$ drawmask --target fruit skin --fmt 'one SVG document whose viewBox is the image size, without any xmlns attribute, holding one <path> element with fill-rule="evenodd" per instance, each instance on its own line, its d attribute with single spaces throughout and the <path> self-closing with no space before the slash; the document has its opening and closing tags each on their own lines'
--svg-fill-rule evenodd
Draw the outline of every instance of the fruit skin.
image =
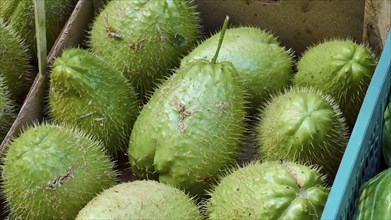
<svg viewBox="0 0 391 220">
<path fill-rule="evenodd" d="M 0 16 L 0 34 L 1 38 L 0 43 L 0 76 L 4 77 L 5 84 L 8 88 L 10 93 L 10 97 L 12 100 L 19 101 L 26 95 L 31 84 L 31 72 L 32 68 L 29 63 L 31 57 L 29 52 L 25 43 L 19 35 L 11 25 L 7 25 L 5 21 Z"/>
<path fill-rule="evenodd" d="M 149 101 L 143 108 L 135 123 L 130 139 L 128 154 L 133 173 L 142 178 L 155 179 L 182 189 L 194 195 L 202 196 L 213 180 L 214 176 L 237 159 L 244 130 L 244 95 L 243 88 L 238 79 L 238 73 L 231 63 L 226 62 L 215 64 L 199 60 L 191 63 L 183 68 L 179 69 L 156 90 Z"/>
<path fill-rule="evenodd" d="M 4 84 L 4 80 L 2 76 L 0 76 L 0 144 L 6 135 L 11 126 L 13 121 L 15 117 L 15 113 L 13 105 L 11 100 L 10 99 L 8 89 Z"/>
<path fill-rule="evenodd" d="M 150 180 L 146 181 L 124 182 L 106 190 L 89 202 L 77 215 L 76 220 L 87 219 L 197 219 L 201 220 L 202 218 L 200 213 L 197 207 L 188 195 L 176 188 L 157 182 Z"/>
<path fill-rule="evenodd" d="M 98 193 L 114 185 L 117 176 L 113 169 L 113 164 L 105 153 L 101 143 L 77 129 L 58 125 L 42 124 L 30 127 L 23 131 L 19 137 L 13 139 L 8 146 L 8 151 L 3 159 L 2 174 L 2 189 L 6 199 L 6 206 L 10 210 L 11 218 L 20 219 L 73 219 L 82 208 Z"/>
<path fill-rule="evenodd" d="M 238 71 L 240 79 L 245 87 L 247 95 L 249 110 L 251 110 L 251 115 L 255 115 L 255 111 L 268 99 L 270 95 L 283 90 L 289 83 L 292 77 L 292 70 L 293 62 L 289 51 L 280 46 L 277 38 L 263 30 L 255 27 L 237 27 L 226 30 L 223 46 L 221 48 L 217 62 L 226 61 L 231 62 Z M 220 31 L 202 42 L 181 60 L 181 67 L 185 66 L 191 61 L 195 59 L 205 59 L 210 60 L 214 55 L 216 46 L 220 36 Z"/>
<path fill-rule="evenodd" d="M 258 161 L 254 161 L 229 173 L 216 185 L 211 193 L 211 197 L 207 205 L 207 212 L 210 219 L 314 219 L 320 219 L 325 204 L 329 193 L 329 189 L 324 183 L 324 179 L 315 167 L 284 161 L 267 161 L 262 163 Z"/>
<path fill-rule="evenodd" d="M 386 163 L 388 167 L 391 167 L 391 95 L 388 100 L 388 103 L 384 112 L 384 116 L 383 135 L 383 141 L 382 150 L 385 160 Z"/>
<path fill-rule="evenodd" d="M 52 67 L 49 94 L 49 115 L 52 120 L 58 123 L 64 123 L 72 125 L 91 133 L 104 142 L 106 148 L 110 154 L 116 155 L 122 151 L 126 151 L 131 130 L 138 113 L 138 105 L 137 96 L 133 88 L 122 75 L 121 73 L 115 70 L 103 60 L 86 50 L 78 48 L 71 48 L 63 51 L 61 57 L 56 58 Z"/>
<path fill-rule="evenodd" d="M 179 65 L 179 60 L 195 43 L 199 35 L 199 25 L 198 16 L 193 5 L 193 1 L 185 0 L 162 0 L 158 1 L 142 0 L 134 0 L 132 1 L 109 1 L 94 21 L 90 35 L 90 46 L 94 52 L 101 56 L 116 68 L 122 72 L 131 82 L 141 97 L 151 94 L 155 84 L 170 74 L 172 69 Z"/>
<path fill-rule="evenodd" d="M 7 23 L 11 24 L 12 27 L 20 33 L 20 35 L 26 42 L 34 60 L 36 60 L 37 52 L 36 34 L 35 33 L 34 5 L 33 0 L 2 0 L 0 3 L 0 17 L 3 17 Z M 45 0 L 46 21 L 46 30 L 47 48 L 48 52 L 56 40 L 62 29 L 72 12 L 78 0 Z"/>
<path fill-rule="evenodd" d="M 340 161 L 347 144 L 348 138 L 348 129 L 346 124 L 337 104 L 332 99 L 330 96 L 325 95 L 318 90 L 311 88 L 292 88 L 272 98 L 261 111 L 260 118 L 256 130 L 256 140 L 258 147 L 258 157 L 262 160 L 277 160 L 281 159 L 305 163 L 316 164 L 322 167 L 331 184 L 339 167 Z"/>
<path fill-rule="evenodd" d="M 371 51 L 362 45 L 357 44 L 349 40 L 337 40 L 324 41 L 324 42 L 310 48 L 303 54 L 297 64 L 298 71 L 293 80 L 293 84 L 297 86 L 309 86 L 314 87 L 331 96 L 336 100 L 347 120 L 348 125 L 352 129 L 354 125 L 364 97 L 373 74 L 376 65 L 376 61 Z"/>
<path fill-rule="evenodd" d="M 356 208 L 354 219 L 363 219 L 367 220 L 384 219 L 391 219 L 391 192 L 390 188 L 391 184 L 391 168 L 387 168 L 389 169 L 384 170 L 368 181 L 362 185 L 360 189 L 360 193 L 358 201 Z"/>
</svg>

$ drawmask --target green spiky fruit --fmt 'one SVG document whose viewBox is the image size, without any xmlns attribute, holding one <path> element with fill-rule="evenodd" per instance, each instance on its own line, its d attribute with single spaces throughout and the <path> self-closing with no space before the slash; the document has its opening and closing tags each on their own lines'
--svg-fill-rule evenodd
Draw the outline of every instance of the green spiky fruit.
<svg viewBox="0 0 391 220">
<path fill-rule="evenodd" d="M 391 96 L 390 96 L 387 103 L 386 108 L 384 112 L 383 132 L 383 136 L 382 137 L 383 141 L 382 146 L 382 150 L 385 160 L 385 161 L 389 168 L 390 166 L 391 168 Z"/>
<path fill-rule="evenodd" d="M 266 162 L 262 163 L 255 161 L 242 168 L 239 168 L 221 179 L 221 180 L 211 193 L 211 197 L 207 205 L 207 212 L 210 219 L 320 219 L 325 204 L 328 196 L 329 190 L 324 183 L 323 178 L 314 167 L 284 161 L 274 162 Z"/>
<path fill-rule="evenodd" d="M 126 151 L 131 130 L 138 113 L 138 105 L 137 96 L 132 87 L 121 73 L 115 70 L 103 60 L 86 50 L 76 48 L 72 48 L 63 51 L 63 53 L 60 57 L 56 58 L 52 67 L 49 95 L 49 112 L 50 118 L 56 122 L 69 124 L 80 128 L 94 135 L 103 141 L 109 153 L 116 154 L 122 151 Z"/>
<path fill-rule="evenodd" d="M 34 13 L 34 4 L 33 0 L 2 0 L 0 3 L 0 17 L 2 17 L 17 31 L 26 42 L 35 60 L 37 53 L 37 49 Z M 54 43 L 73 10 L 78 0 L 45 0 L 46 21 L 46 32 L 47 46 L 48 52 Z"/>
<path fill-rule="evenodd" d="M 164 184 L 149 180 L 150 181 L 138 181 L 122 183 L 106 190 L 89 202 L 79 213 L 76 218 L 76 220 L 88 219 L 193 219 L 202 219 L 201 215 L 197 207 L 190 197 L 180 190 Z"/>
<path fill-rule="evenodd" d="M 322 93 L 318 90 L 310 88 L 292 88 L 276 96 L 265 106 L 260 115 L 260 119 L 256 129 L 259 159 L 276 160 L 282 159 L 320 165 L 325 171 L 330 181 L 334 179 L 348 139 L 348 128 L 337 104 L 333 101 L 331 97 Z"/>
<path fill-rule="evenodd" d="M 391 168 L 387 168 L 389 169 L 384 170 L 368 181 L 360 188 L 360 193 L 358 201 L 356 207 L 354 219 L 361 220 L 391 219 L 391 188 L 390 190 L 391 182 Z"/>
<path fill-rule="evenodd" d="M 198 17 L 190 0 L 134 0 L 130 1 L 109 1 L 94 22 L 90 35 L 90 45 L 93 51 L 100 55 L 111 64 L 122 72 L 132 83 L 136 87 L 137 91 L 141 96 L 145 95 L 147 91 L 151 91 L 156 82 L 169 74 L 172 68 L 178 65 L 180 57 L 188 51 L 196 41 L 198 36 Z"/>
<path fill-rule="evenodd" d="M 309 86 L 314 87 L 333 97 L 337 102 L 347 120 L 348 125 L 352 128 L 355 122 L 365 94 L 375 69 L 376 61 L 370 50 L 349 40 L 334 40 L 330 41 L 326 41 L 310 48 L 303 54 L 297 65 L 298 71 L 293 80 L 294 85 L 301 86 Z"/>
<path fill-rule="evenodd" d="M 21 219 L 74 219 L 78 212 L 98 193 L 114 185 L 116 178 L 112 163 L 104 151 L 101 143 L 77 129 L 57 125 L 44 124 L 31 127 L 22 132 L 20 136 L 11 141 L 4 159 L 2 169 L 3 190 L 6 200 L 6 204 L 9 209 L 12 218 Z"/>
<path fill-rule="evenodd" d="M 6 135 L 15 117 L 15 113 L 13 107 L 12 102 L 9 97 L 9 95 L 8 88 L 4 85 L 4 81 L 2 76 L 0 76 L 0 144 Z"/>
<path fill-rule="evenodd" d="M 24 41 L 20 37 L 11 26 L 6 24 L 4 20 L 0 17 L 0 34 L 1 38 L 0 43 L 0 76 L 4 77 L 5 84 L 10 91 L 10 95 L 12 100 L 18 100 L 23 99 L 27 92 L 31 81 L 29 78 L 31 68 L 29 64 L 30 56 Z"/>
<path fill-rule="evenodd" d="M 227 61 L 232 63 L 238 71 L 241 80 L 247 92 L 250 109 L 254 114 L 256 109 L 266 101 L 271 94 L 281 91 L 288 83 L 291 78 L 293 62 L 291 58 L 290 53 L 280 46 L 276 38 L 272 35 L 258 28 L 252 27 L 239 27 L 226 30 L 224 42 L 219 55 L 218 62 Z M 210 59 L 213 57 L 220 33 L 217 33 L 212 36 L 201 43 L 185 57 L 181 60 L 181 67 L 185 66 L 191 61 L 195 59 Z"/>
</svg>

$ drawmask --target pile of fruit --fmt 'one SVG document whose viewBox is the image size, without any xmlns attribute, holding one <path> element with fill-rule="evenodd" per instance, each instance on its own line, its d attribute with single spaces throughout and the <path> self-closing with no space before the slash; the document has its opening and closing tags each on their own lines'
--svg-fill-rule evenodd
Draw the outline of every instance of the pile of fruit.
<svg viewBox="0 0 391 220">
<path fill-rule="evenodd" d="M 88 38 L 88 47 L 66 48 L 50 65 L 50 80 L 46 103 L 47 119 L 26 129 L 9 143 L 2 159 L 2 190 L 9 217 L 19 219 L 204 219 L 262 218 L 269 219 L 319 219 L 321 215 L 349 137 L 376 65 L 376 60 L 369 49 L 348 39 L 327 40 L 312 46 L 296 58 L 292 49 L 285 48 L 273 34 L 256 27 L 246 26 L 229 27 L 227 16 L 220 31 L 210 35 L 202 34 L 202 23 L 194 3 L 189 0 L 148 0 L 116 1 L 112 0 L 103 6 L 92 23 Z M 25 45 L 27 33 L 16 34 L 26 24 L 17 24 L 18 19 L 11 17 L 32 6 L 32 0 L 11 8 L 13 0 L 4 0 L 0 5 L 0 31 L 9 41 L 0 41 L 0 66 L 7 67 L 0 71 L 0 140 L 4 137 L 15 116 L 13 103 L 24 82 L 32 59 L 26 52 L 35 50 Z M 127 159 L 130 169 L 117 169 L 116 160 Z M 131 182 L 119 179 L 123 173 L 130 173 L 138 179 Z M 248 161 L 243 162 L 243 152 L 253 152 Z M 54 19 L 48 16 L 47 26 L 51 27 Z M 251 146 L 253 151 L 243 148 Z M 67 1 L 46 1 L 54 3 Z"/>
</svg>

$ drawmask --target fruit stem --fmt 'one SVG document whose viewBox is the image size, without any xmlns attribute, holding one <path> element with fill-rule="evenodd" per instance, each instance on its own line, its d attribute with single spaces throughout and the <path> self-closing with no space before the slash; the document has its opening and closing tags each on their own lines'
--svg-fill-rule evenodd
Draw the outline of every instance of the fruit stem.
<svg viewBox="0 0 391 220">
<path fill-rule="evenodd" d="M 224 21 L 223 26 L 221 30 L 220 36 L 217 49 L 213 58 L 212 59 L 212 64 L 215 64 L 221 47 L 224 37 L 226 29 L 227 29 L 229 21 L 229 16 L 227 15 Z"/>
</svg>

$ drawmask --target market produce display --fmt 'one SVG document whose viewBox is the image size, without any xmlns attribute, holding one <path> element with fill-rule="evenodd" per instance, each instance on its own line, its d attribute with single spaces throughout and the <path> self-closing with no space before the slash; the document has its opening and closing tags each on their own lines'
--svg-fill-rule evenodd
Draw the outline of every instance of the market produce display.
<svg viewBox="0 0 391 220">
<path fill-rule="evenodd" d="M 44 124 L 28 128 L 10 144 L 9 149 L 3 159 L 2 174 L 2 190 L 5 197 L 7 207 L 11 213 L 11 217 L 17 219 L 73 219 L 82 208 L 99 192 L 114 185 L 116 180 L 116 173 L 113 168 L 113 164 L 105 153 L 102 144 L 89 135 L 78 129 L 56 125 Z"/>
<path fill-rule="evenodd" d="M 201 220 L 202 216 L 195 203 L 191 198 L 182 191 L 178 189 L 165 184 L 149 180 L 147 181 L 138 181 L 122 183 L 107 189 L 88 203 L 77 215 L 76 220 L 91 219 L 178 219 Z"/>
<path fill-rule="evenodd" d="M 48 50 L 52 46 L 72 11 L 81 13 L 93 6 L 96 11 L 83 33 L 83 43 L 76 46 L 71 42 L 80 24 L 80 14 L 74 13 L 70 20 L 77 26 L 64 28 L 65 38 L 58 38 L 55 54 L 48 63 L 46 73 L 38 73 L 25 105 L 29 107 L 16 116 L 19 109 L 14 100 L 24 100 L 33 80 L 32 69 L 36 68 L 36 42 L 33 0 L 0 0 L 0 141 L 11 130 L 13 134 L 1 149 L 1 163 L 0 194 L 4 201 L 3 218 L 17 219 L 320 219 L 369 84 L 378 61 L 368 47 L 349 39 L 325 39 L 321 42 L 313 42 L 302 54 L 287 47 L 277 34 L 250 24 L 230 25 L 229 20 L 236 15 L 227 16 L 217 30 L 205 30 L 195 0 L 146 0 L 89 2 L 89 6 L 75 7 L 77 0 L 45 1 Z M 365 183 L 361 190 L 355 213 L 357 219 L 372 219 L 389 216 L 390 211 L 389 168 Z M 390 108 L 386 107 L 384 114 L 382 149 L 387 165 L 391 165 L 391 126 Z M 30 119 L 27 111 L 39 111 L 43 117 Z M 32 101 L 31 97 L 46 98 Z M 27 126 L 21 122 L 32 122 Z"/>
<path fill-rule="evenodd" d="M 56 58 L 52 66 L 48 101 L 50 119 L 57 123 L 61 123 L 75 126 L 88 132 L 99 138 L 104 144 L 106 149 L 112 154 L 118 154 L 126 151 L 131 130 L 138 113 L 139 106 L 136 94 L 133 87 L 127 81 L 121 73 L 115 70 L 102 59 L 96 56 L 89 51 L 78 48 L 72 48 L 63 51 L 62 55 Z"/>
</svg>

